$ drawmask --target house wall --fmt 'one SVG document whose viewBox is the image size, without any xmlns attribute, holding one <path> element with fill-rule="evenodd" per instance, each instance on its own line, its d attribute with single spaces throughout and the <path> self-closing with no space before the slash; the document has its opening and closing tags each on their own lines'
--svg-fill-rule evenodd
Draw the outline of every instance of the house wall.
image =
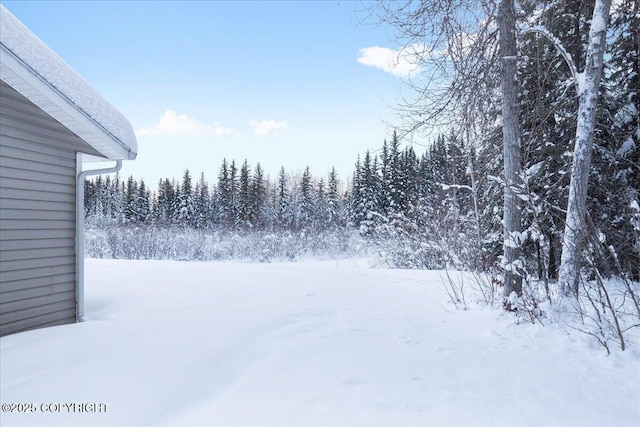
<svg viewBox="0 0 640 427">
<path fill-rule="evenodd" d="M 0 336 L 29 329 L 75 322 L 76 303 L 75 200 L 76 152 L 81 151 L 96 154 L 86 143 L 6 84 L 0 80 Z"/>
</svg>

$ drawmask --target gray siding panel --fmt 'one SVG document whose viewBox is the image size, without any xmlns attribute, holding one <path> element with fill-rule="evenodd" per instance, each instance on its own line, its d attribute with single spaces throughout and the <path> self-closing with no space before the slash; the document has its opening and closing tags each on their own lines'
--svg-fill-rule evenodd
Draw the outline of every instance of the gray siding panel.
<svg viewBox="0 0 640 427">
<path fill-rule="evenodd" d="M 45 219 L 47 220 L 36 221 L 25 219 L 18 219 L 4 220 L 0 219 L 0 229 L 5 230 L 26 230 L 24 229 L 38 230 L 42 229 L 47 230 L 67 230 L 75 227 L 75 221 L 67 219 L 63 220 L 53 220 Z"/>
<path fill-rule="evenodd" d="M 70 275 L 58 275 L 36 279 L 31 279 L 30 285 L 35 287 L 26 288 L 24 285 L 27 283 L 21 283 L 20 281 L 12 282 L 10 288 L 14 290 L 8 290 L 4 293 L 2 302 L 5 303 L 27 299 L 31 297 L 37 297 L 54 293 L 73 291 L 75 292 L 74 284 L 69 282 L 74 278 Z"/>
<path fill-rule="evenodd" d="M 14 301 L 4 300 L 0 303 L 0 312 L 7 318 L 11 319 L 11 313 L 19 313 L 25 310 L 34 308 L 35 307 L 45 307 L 53 303 L 63 303 L 71 299 L 75 298 L 75 289 L 67 289 L 66 290 L 55 292 L 57 293 L 46 293 L 43 295 L 37 295 L 31 292 L 28 298 L 15 300 Z M 54 288 L 48 287 L 49 291 Z M 67 308 L 65 305 L 63 308 Z"/>
<path fill-rule="evenodd" d="M 70 256 L 58 256 L 43 258 L 38 258 L 30 256 L 26 259 L 20 260 L 1 261 L 0 266 L 3 273 L 9 273 L 15 271 L 23 271 L 28 269 L 31 270 L 39 268 L 52 268 L 67 265 Z"/>
<path fill-rule="evenodd" d="M 14 127 L 8 126 L 13 123 L 3 119 L 0 122 L 0 123 L 5 130 L 4 134 L 15 139 L 15 143 L 18 143 L 24 140 L 31 142 L 40 144 L 45 147 L 56 140 L 46 135 L 31 134 L 27 135 Z M 76 145 L 72 144 L 68 142 L 57 142 L 60 146 L 60 148 L 70 152 L 72 152 Z M 100 153 L 97 152 L 88 146 L 85 151 L 84 147 L 82 151 L 87 153 L 102 157 Z M 81 141 L 77 136 L 73 136 L 79 141 Z M 11 147 L 11 144 L 7 145 Z"/>
<path fill-rule="evenodd" d="M 48 309 L 49 311 L 43 314 L 37 314 L 38 310 L 25 311 L 23 316 L 14 321 L 8 315 L 6 319 L 0 318 L 0 336 L 11 334 L 37 328 L 54 326 L 67 324 L 75 322 L 75 309 L 71 310 L 67 308 L 55 311 L 50 311 L 56 308 L 50 306 Z"/>
<path fill-rule="evenodd" d="M 67 218 L 66 212 L 50 211 L 46 211 L 46 212 L 34 210 L 12 209 L 13 210 L 6 209 L 8 210 L 0 210 L 0 220 L 13 219 L 36 220 L 42 221 L 45 220 L 63 220 Z"/>
<path fill-rule="evenodd" d="M 0 86 L 0 252 L 0 336 L 34 328 L 74 322 L 76 306 L 75 293 L 76 286 L 75 267 L 75 195 L 76 151 L 93 153 L 82 140 L 1 81 Z"/>
<path fill-rule="evenodd" d="M 60 312 L 63 317 L 69 317 L 69 314 L 75 314 L 75 307 L 69 307 L 68 300 L 56 301 L 58 297 L 55 293 L 52 297 L 50 294 L 48 299 L 43 300 L 41 305 L 30 304 L 24 308 L 14 311 L 8 311 L 0 310 L 0 324 L 3 326 L 22 321 L 30 317 L 41 316 Z M 0 303 L 0 309 L 8 304 Z M 37 301 L 40 297 L 30 298 Z"/>
<path fill-rule="evenodd" d="M 64 157 L 55 156 L 49 153 L 43 153 L 24 150 L 21 146 L 12 147 L 7 144 L 3 148 L 3 155 L 11 161 L 11 159 L 19 159 L 26 160 L 30 162 L 37 162 L 46 165 L 50 165 L 54 159 L 57 164 L 66 167 L 74 167 L 76 163 Z M 12 140 L 7 137 L 8 142 Z"/>
<path fill-rule="evenodd" d="M 5 199 L 0 197 L 0 209 L 15 210 L 29 210 L 52 211 L 60 211 L 67 212 L 70 210 L 75 211 L 75 202 L 72 203 L 68 202 L 48 201 L 30 200 Z"/>
<path fill-rule="evenodd" d="M 21 230 L 2 230 L 2 241 L 40 239 L 62 239 L 75 238 L 75 230 L 64 229 L 60 230 L 28 230 L 25 229 Z"/>
<path fill-rule="evenodd" d="M 25 154 L 32 153 L 45 154 L 55 158 L 59 157 L 60 152 L 60 148 L 50 148 L 51 139 L 44 137 L 26 139 L 24 133 L 22 133 L 16 129 L 4 126 L 4 120 L 1 121 L 5 129 L 4 134 L 8 137 L 5 141 L 5 147 L 10 148 L 17 148 L 23 150 Z M 25 146 L 22 141 L 26 141 L 33 143 Z M 37 146 L 32 144 L 39 144 Z"/>
<path fill-rule="evenodd" d="M 36 162 L 37 161 L 19 159 L 7 157 L 4 154 L 4 148 L 0 161 L 0 167 L 2 168 L 15 169 L 32 172 L 43 172 L 49 174 L 60 175 L 65 176 L 69 168 L 70 167 L 63 164 L 51 164 Z"/>
<path fill-rule="evenodd" d="M 16 200 L 31 200 L 53 202 L 62 202 L 75 203 L 75 195 L 66 193 L 51 193 L 46 191 L 34 190 L 30 190 L 26 191 L 22 189 L 4 188 L 3 190 L 4 194 L 3 197 L 7 200 L 13 199 Z"/>
<path fill-rule="evenodd" d="M 75 252 L 73 246 L 64 246 L 66 247 L 50 248 L 39 247 L 23 250 L 8 250 L 0 249 L 0 262 L 29 259 L 48 258 L 59 256 L 73 256 Z"/>
<path fill-rule="evenodd" d="M 2 242 L 1 250 L 4 251 L 23 250 L 28 249 L 55 248 L 70 247 L 74 247 L 75 243 L 74 237 L 67 239 L 46 239 L 14 240 L 11 241 L 7 240 Z"/>
<path fill-rule="evenodd" d="M 71 186 L 75 186 L 75 178 L 70 179 L 70 177 L 62 175 L 51 175 L 41 172 L 27 171 L 19 169 L 9 168 L 0 168 L 0 178 L 12 178 L 45 183 L 48 182 L 60 184 L 66 184 Z"/>
<path fill-rule="evenodd" d="M 42 328 L 51 326 L 64 325 L 75 322 L 75 315 L 70 317 L 66 315 L 70 310 L 64 309 L 59 311 L 49 313 L 39 316 L 28 316 L 23 319 L 8 323 L 3 323 L 0 318 L 0 336 L 11 334 L 18 332 L 27 331 L 31 329 Z"/>
<path fill-rule="evenodd" d="M 45 279 L 51 276 L 66 275 L 75 275 L 75 264 L 68 264 L 64 265 L 53 266 L 38 268 L 34 268 L 27 270 L 17 270 L 4 272 L 0 272 L 0 282 L 2 282 L 3 288 L 3 293 L 5 290 L 8 292 L 16 289 L 12 282 L 27 281 L 35 282 L 36 280 Z M 70 281 L 75 287 L 75 276 Z M 22 286 L 26 289 L 26 284 L 22 284 Z M 32 287 L 37 287 L 34 283 Z"/>
</svg>

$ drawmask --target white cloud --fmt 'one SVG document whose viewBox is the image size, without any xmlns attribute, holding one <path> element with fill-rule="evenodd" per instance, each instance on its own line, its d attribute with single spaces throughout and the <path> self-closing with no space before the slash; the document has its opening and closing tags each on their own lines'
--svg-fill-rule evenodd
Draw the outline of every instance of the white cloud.
<svg viewBox="0 0 640 427">
<path fill-rule="evenodd" d="M 175 111 L 171 110 L 167 110 L 162 116 L 157 124 L 149 128 L 140 129 L 135 132 L 139 135 L 159 135 L 182 136 L 228 136 L 235 132 L 233 129 L 223 127 L 217 123 L 211 125 L 207 125 L 195 119 L 183 114 L 179 114 Z"/>
<path fill-rule="evenodd" d="M 288 126 L 286 122 L 277 122 L 274 120 L 260 120 L 262 121 L 255 120 L 251 120 L 249 123 L 250 126 L 254 128 L 254 134 L 256 135 L 263 136 L 273 134 L 277 129 L 284 128 Z"/>
<path fill-rule="evenodd" d="M 417 54 L 420 50 L 420 46 L 407 47 L 397 50 L 376 46 L 359 49 L 357 61 L 366 66 L 372 66 L 399 77 L 409 77 L 421 71 L 421 68 L 416 64 Z"/>
</svg>

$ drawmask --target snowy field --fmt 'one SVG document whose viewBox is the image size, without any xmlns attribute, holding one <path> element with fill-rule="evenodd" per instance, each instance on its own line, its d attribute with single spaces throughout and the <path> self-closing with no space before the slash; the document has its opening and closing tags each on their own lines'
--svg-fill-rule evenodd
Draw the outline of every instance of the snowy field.
<svg viewBox="0 0 640 427">
<path fill-rule="evenodd" d="M 312 261 L 266 264 L 151 261 L 87 260 L 86 311 L 89 322 L 16 334 L 1 338 L 1 403 L 30 404 L 35 413 L 1 413 L 1 426 L 537 426 L 640 426 L 640 356 L 637 351 L 614 351 L 611 356 L 581 333 L 564 331 L 560 326 L 516 325 L 512 316 L 479 305 L 467 311 L 457 311 L 448 301 L 438 272 L 372 269 L 363 261 Z M 79 413 L 80 409 L 100 411 Z"/>
</svg>

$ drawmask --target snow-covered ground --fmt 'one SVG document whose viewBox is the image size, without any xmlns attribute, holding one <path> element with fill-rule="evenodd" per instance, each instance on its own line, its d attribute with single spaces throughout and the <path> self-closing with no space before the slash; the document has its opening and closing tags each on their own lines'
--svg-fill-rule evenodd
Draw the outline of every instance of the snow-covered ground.
<svg viewBox="0 0 640 427">
<path fill-rule="evenodd" d="M 564 331 L 560 326 L 516 325 L 512 317 L 479 305 L 459 312 L 449 303 L 438 272 L 372 269 L 362 261 L 312 261 L 266 264 L 151 261 L 87 260 L 86 312 L 89 322 L 16 334 L 1 338 L 1 404 L 26 404 L 36 412 L 1 414 L 1 426 L 237 426 L 606 426 L 640 426 L 640 355 L 634 350 L 606 355 L 605 351 L 581 333 Z"/>
</svg>

